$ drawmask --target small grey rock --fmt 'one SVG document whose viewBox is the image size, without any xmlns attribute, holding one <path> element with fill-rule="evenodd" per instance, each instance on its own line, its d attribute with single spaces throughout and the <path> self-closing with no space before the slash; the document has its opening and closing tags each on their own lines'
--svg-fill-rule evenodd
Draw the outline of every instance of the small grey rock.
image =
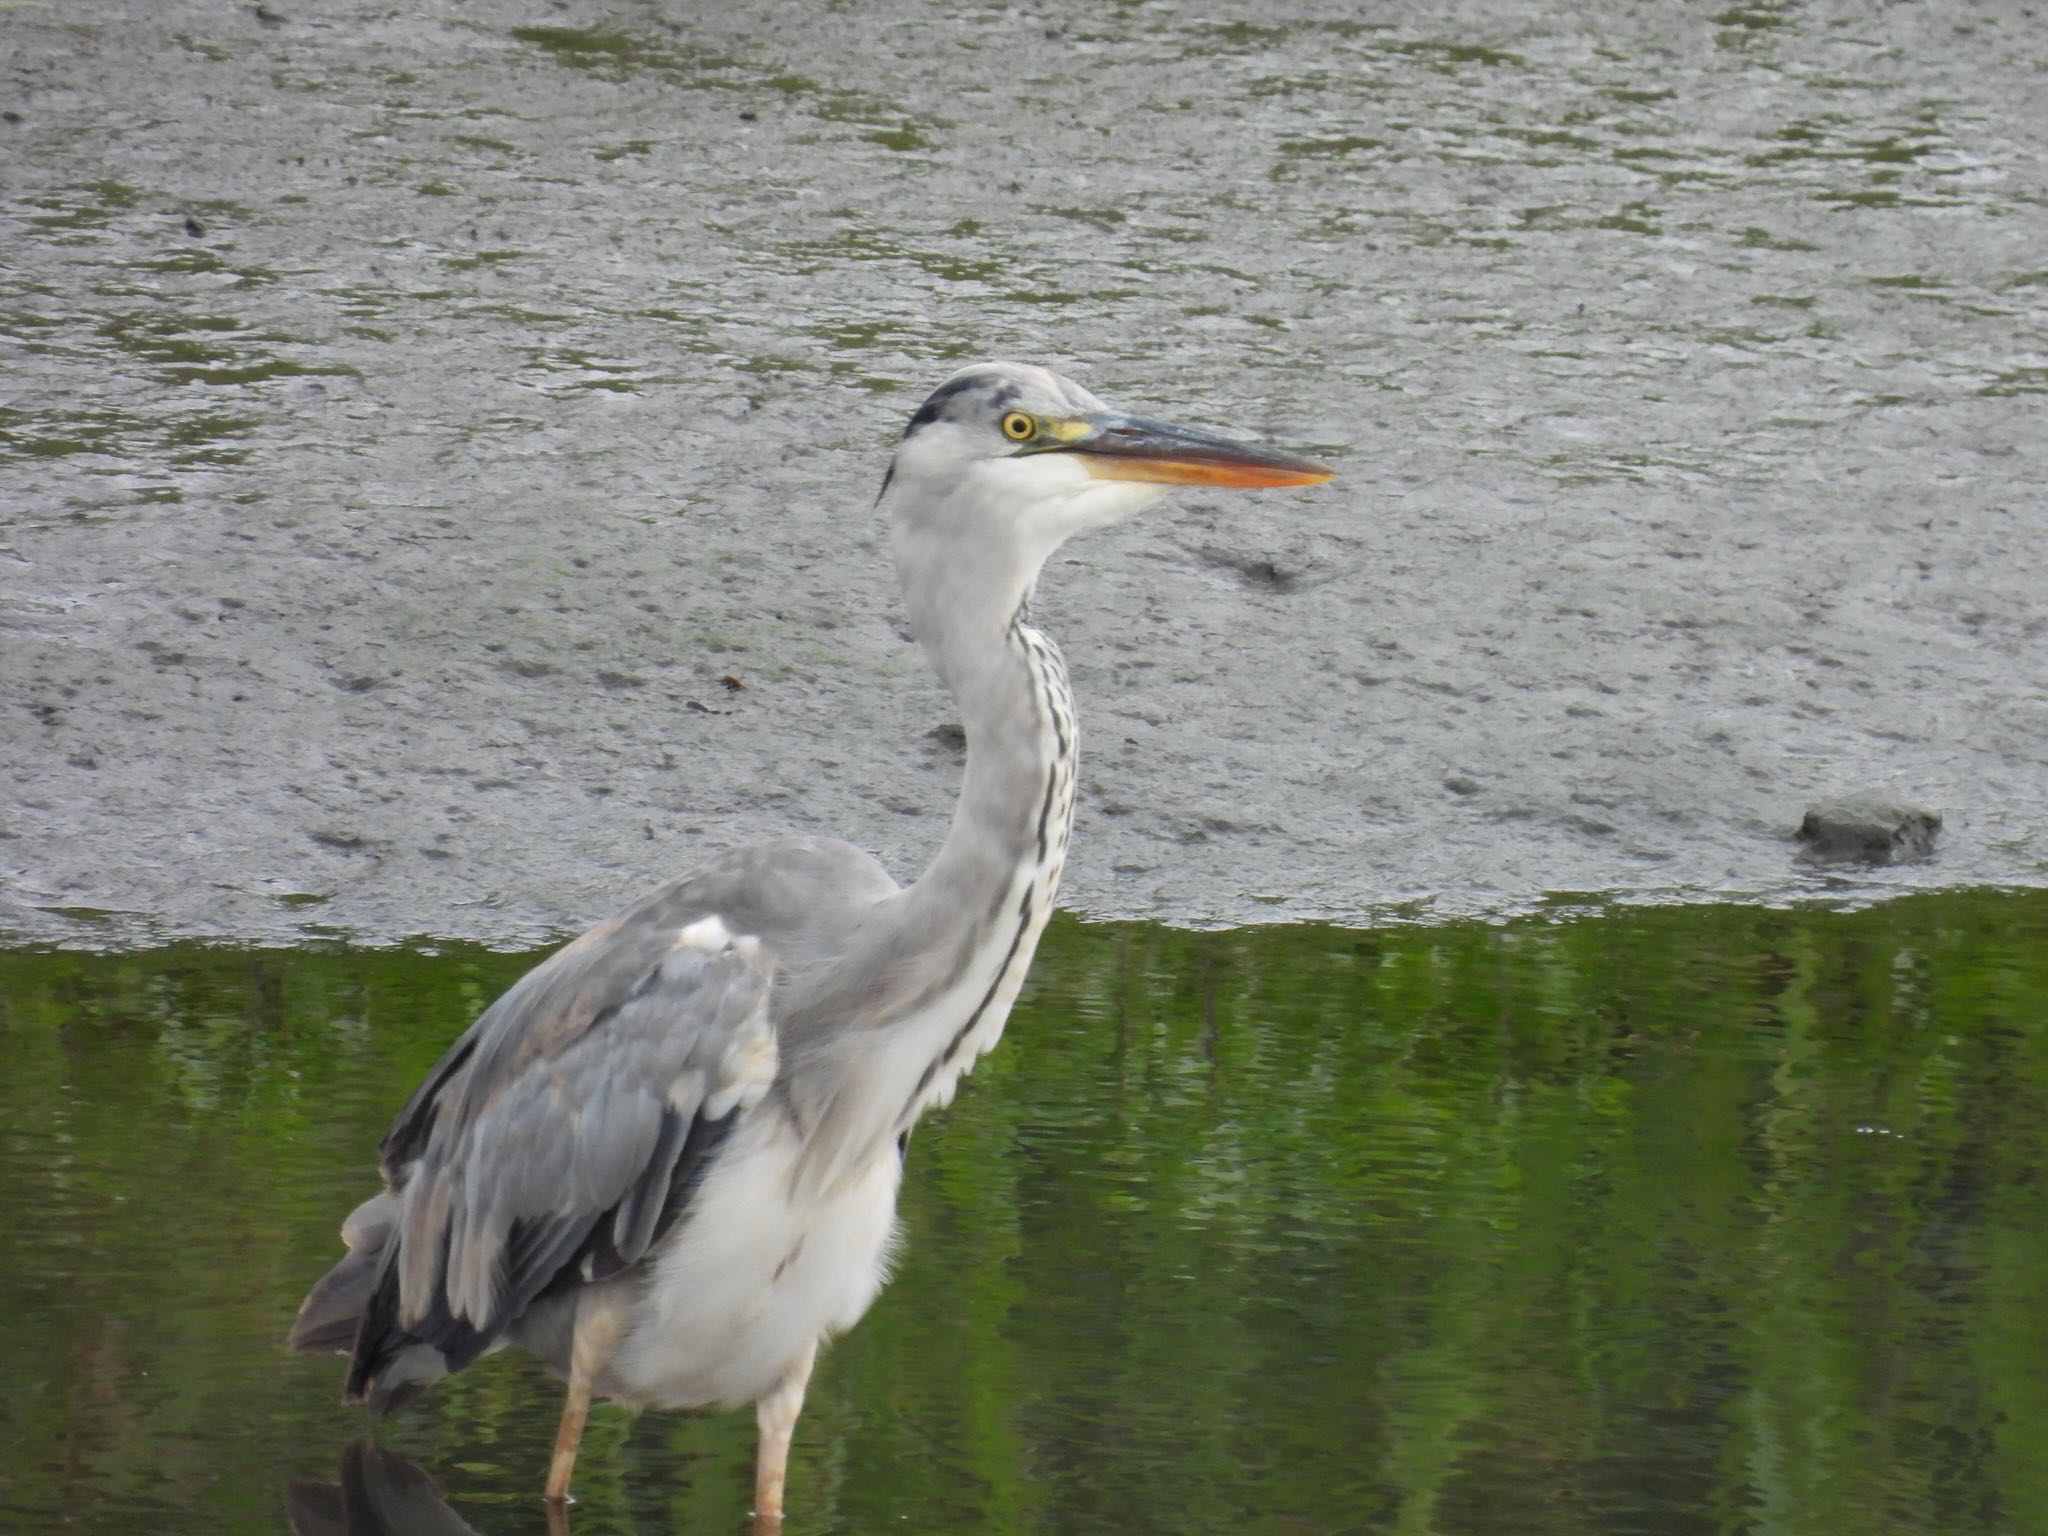
<svg viewBox="0 0 2048 1536">
<path fill-rule="evenodd" d="M 1943 820 L 1937 812 L 1902 802 L 1875 790 L 1815 802 L 1806 809 L 1797 836 L 1805 846 L 1804 857 L 1821 862 L 1856 862 L 1884 864 L 1929 858 Z"/>
</svg>

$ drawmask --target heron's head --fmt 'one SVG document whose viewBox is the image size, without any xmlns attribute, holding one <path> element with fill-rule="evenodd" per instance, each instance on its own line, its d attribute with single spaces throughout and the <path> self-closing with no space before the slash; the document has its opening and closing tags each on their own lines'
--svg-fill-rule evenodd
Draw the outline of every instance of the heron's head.
<svg viewBox="0 0 2048 1536">
<path fill-rule="evenodd" d="M 882 491 L 901 533 L 963 537 L 1009 549 L 1036 566 L 1069 536 L 1126 518 L 1177 485 L 1272 487 L 1320 483 L 1335 473 L 1316 461 L 1117 412 L 1072 380 L 1037 366 L 995 361 L 965 368 L 940 385 L 910 420 Z"/>
</svg>

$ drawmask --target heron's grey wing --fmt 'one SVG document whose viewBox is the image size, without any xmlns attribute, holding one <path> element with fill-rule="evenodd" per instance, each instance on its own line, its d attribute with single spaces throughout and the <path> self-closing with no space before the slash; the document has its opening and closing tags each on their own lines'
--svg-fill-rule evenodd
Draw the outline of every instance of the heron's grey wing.
<svg viewBox="0 0 2048 1536">
<path fill-rule="evenodd" d="M 569 945 L 516 984 L 449 1050 L 393 1125 L 382 1147 L 388 1206 L 369 1215 L 386 1228 L 375 1284 L 356 1337 L 348 1390 L 380 1404 L 480 1355 L 540 1296 L 566 1285 L 606 1278 L 640 1261 L 682 1210 L 735 1116 L 758 1102 L 774 1081 L 778 1051 L 768 1009 L 773 967 L 757 940 L 734 935 L 718 916 L 671 901 L 648 904 Z"/>
</svg>

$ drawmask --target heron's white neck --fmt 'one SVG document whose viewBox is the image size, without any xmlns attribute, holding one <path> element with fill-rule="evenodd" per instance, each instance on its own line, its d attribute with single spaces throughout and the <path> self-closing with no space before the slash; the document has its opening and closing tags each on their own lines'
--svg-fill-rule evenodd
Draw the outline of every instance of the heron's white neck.
<svg viewBox="0 0 2048 1536">
<path fill-rule="evenodd" d="M 837 977 L 846 992 L 829 1007 L 868 1026 L 832 1036 L 838 1087 L 830 1102 L 810 1106 L 806 1176 L 824 1185 L 887 1150 L 925 1108 L 948 1100 L 962 1074 L 998 1039 L 1051 912 L 1066 849 L 1074 801 L 1076 735 L 1065 666 L 1054 644 L 1023 620 L 1024 604 L 1040 562 L 986 540 L 968 546 L 898 524 L 898 564 L 914 630 L 956 703 L 966 731 L 967 760 L 958 804 L 943 845 L 918 881 L 876 903 Z"/>
<path fill-rule="evenodd" d="M 905 917 L 927 935 L 950 934 L 968 924 L 986 941 L 1016 927 L 1011 911 L 1029 893 L 1037 910 L 1017 963 L 1025 965 L 1053 898 L 1071 824 L 1076 746 L 1073 703 L 1063 660 L 1050 640 L 1023 620 L 1023 609 L 1036 568 L 970 555 L 916 570 L 914 553 L 899 553 L 914 630 L 957 704 L 966 733 L 967 757 L 961 792 L 947 837 L 932 863 L 906 894 Z M 1017 890 L 1029 876 L 1033 891 Z"/>
<path fill-rule="evenodd" d="M 822 1187 L 889 1149 L 926 1108 L 948 1101 L 964 1073 L 999 1038 L 1051 913 L 1073 816 L 1076 736 L 1065 665 L 1052 641 L 1023 621 L 1021 583 L 1001 609 L 986 600 L 950 605 L 930 587 L 906 579 L 918 635 L 957 702 L 967 735 L 967 763 L 952 823 L 940 850 L 919 879 L 873 907 L 859 945 L 841 968 L 848 994 L 837 1005 L 870 1027 L 834 1036 L 840 1089 L 829 1104 L 811 1105 L 804 1175 Z"/>
</svg>

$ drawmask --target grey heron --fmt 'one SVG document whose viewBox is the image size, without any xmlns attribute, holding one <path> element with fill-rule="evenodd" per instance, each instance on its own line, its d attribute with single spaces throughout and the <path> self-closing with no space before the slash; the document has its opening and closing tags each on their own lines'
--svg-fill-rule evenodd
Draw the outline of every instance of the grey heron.
<svg viewBox="0 0 2048 1536">
<path fill-rule="evenodd" d="M 568 1380 L 546 1498 L 564 1501 L 592 1396 L 644 1406 L 756 1405 L 756 1516 L 779 1520 L 791 1439 L 820 1343 L 854 1325 L 878 1295 L 892 1257 L 903 1149 L 912 1126 L 997 1042 L 1053 906 L 1075 805 L 1076 719 L 1062 654 L 1027 618 L 1027 603 L 1044 562 L 1071 535 L 1120 521 L 1179 484 L 1263 488 L 1321 483 L 1334 472 L 1314 460 L 1114 412 L 1078 384 L 1040 367 L 995 362 L 962 369 L 931 393 L 905 429 L 881 488 L 911 626 L 962 715 L 968 751 L 958 804 L 943 844 L 920 878 L 901 888 L 870 853 L 835 839 L 795 838 L 737 848 L 654 892 L 562 948 L 514 984 L 446 1051 L 381 1141 L 382 1187 L 342 1227 L 347 1253 L 305 1298 L 291 1337 L 296 1348 L 348 1352 L 347 1394 L 383 1411 L 507 1343 L 526 1349 Z"/>
</svg>

